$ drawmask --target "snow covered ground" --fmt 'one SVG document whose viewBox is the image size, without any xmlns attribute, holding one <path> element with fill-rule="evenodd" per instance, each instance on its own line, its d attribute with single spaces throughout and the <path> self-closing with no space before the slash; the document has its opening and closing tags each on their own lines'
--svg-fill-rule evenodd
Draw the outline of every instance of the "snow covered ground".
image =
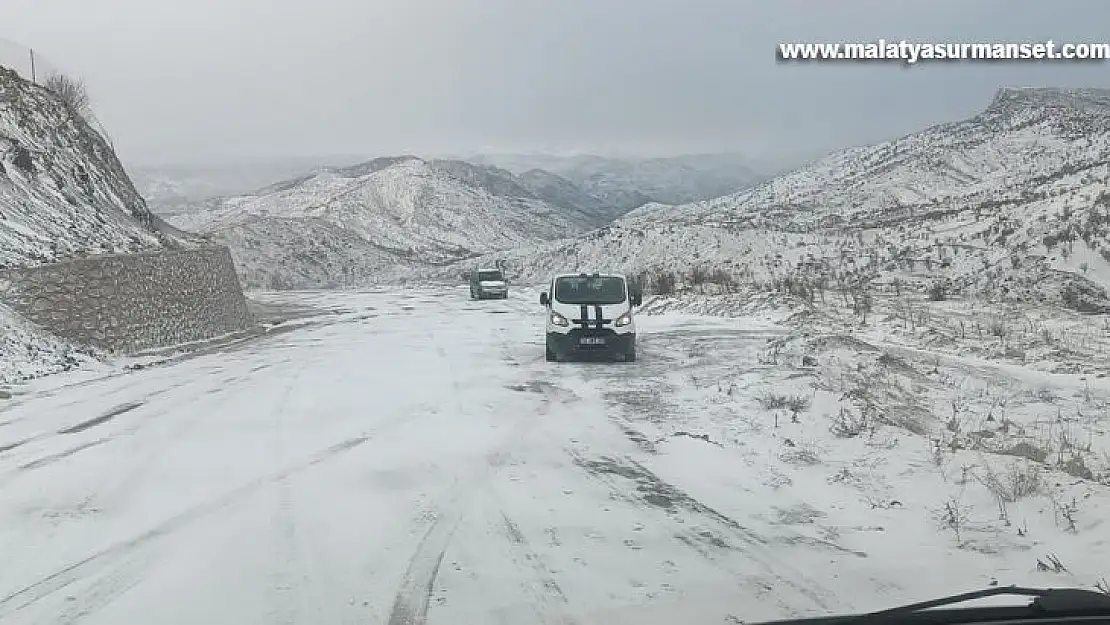
<svg viewBox="0 0 1110 625">
<path fill-rule="evenodd" d="M 507 301 L 468 302 L 465 288 L 422 287 L 352 293 L 297 292 L 258 295 L 265 303 L 315 307 L 320 315 L 233 349 L 101 378 L 64 374 L 34 381 L 0 408 L 0 621 L 7 623 L 389 623 L 719 623 L 874 609 L 993 584 L 1095 587 L 1106 574 L 1110 505 L 1107 377 L 1008 363 L 989 350 L 972 353 L 935 340 L 946 325 L 920 314 L 905 321 L 936 329 L 852 330 L 836 319 L 748 298 L 729 319 L 689 314 L 696 301 L 648 303 L 637 363 L 544 363 L 541 315 L 534 290 L 518 288 Z M 1052 357 L 1099 339 L 1080 336 L 1076 320 Z"/>
<path fill-rule="evenodd" d="M 5 305 L 0 304 L 0 386 L 45 375 L 94 365 L 97 354 L 91 349 L 78 347 L 56 337 L 50 336 Z"/>
</svg>

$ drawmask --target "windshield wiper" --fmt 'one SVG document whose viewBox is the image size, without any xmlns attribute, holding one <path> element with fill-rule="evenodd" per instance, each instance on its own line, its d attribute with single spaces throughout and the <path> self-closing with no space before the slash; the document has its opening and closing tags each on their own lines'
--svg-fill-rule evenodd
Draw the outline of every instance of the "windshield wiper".
<svg viewBox="0 0 1110 625">
<path fill-rule="evenodd" d="M 1030 588 L 1007 586 L 969 592 L 869 613 L 774 621 L 778 625 L 890 625 L 894 624 L 931 625 L 954 625 L 976 623 L 1008 623 L 1035 621 L 1042 623 L 1110 622 L 1110 594 L 1091 590 L 1064 588 Z M 1025 606 L 980 606 L 960 608 L 944 608 L 972 600 L 1005 595 L 1028 597 L 1034 599 Z"/>
<path fill-rule="evenodd" d="M 999 619 L 1026 619 L 1043 617 L 1076 616 L 1101 616 L 1110 617 L 1110 595 L 1092 590 L 1066 588 L 1028 588 L 1009 586 L 969 592 L 865 614 L 839 621 L 841 624 L 862 625 L 881 625 L 894 622 L 906 622 L 911 615 L 913 623 L 943 623 L 947 624 L 964 623 Z M 939 607 L 950 606 L 972 600 L 1005 595 L 1029 597 L 1034 599 L 1027 606 L 987 606 L 950 610 L 931 610 Z"/>
</svg>

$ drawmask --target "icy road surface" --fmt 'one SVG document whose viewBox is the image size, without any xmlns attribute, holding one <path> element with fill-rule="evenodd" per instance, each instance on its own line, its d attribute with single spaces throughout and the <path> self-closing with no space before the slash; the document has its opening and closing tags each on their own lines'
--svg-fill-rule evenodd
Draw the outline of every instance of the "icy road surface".
<svg viewBox="0 0 1110 625">
<path fill-rule="evenodd" d="M 959 555 L 913 503 L 860 516 L 840 502 L 859 500 L 850 486 L 829 480 L 836 468 L 784 465 L 775 450 L 719 444 L 720 431 L 659 432 L 715 413 L 713 398 L 684 398 L 677 376 L 694 361 L 704 381 L 720 368 L 762 375 L 755 354 L 781 327 L 676 316 L 642 317 L 639 363 L 544 363 L 541 310 L 529 290 L 506 301 L 469 302 L 463 289 L 293 295 L 288 298 L 333 310 L 317 323 L 227 351 L 92 381 L 44 384 L 0 412 L 0 623 L 175 624 L 333 623 L 430 624 L 623 623 L 723 623 L 865 609 L 985 585 L 1006 561 Z M 1023 554 L 1018 570 L 1029 570 L 1033 559 Z"/>
</svg>

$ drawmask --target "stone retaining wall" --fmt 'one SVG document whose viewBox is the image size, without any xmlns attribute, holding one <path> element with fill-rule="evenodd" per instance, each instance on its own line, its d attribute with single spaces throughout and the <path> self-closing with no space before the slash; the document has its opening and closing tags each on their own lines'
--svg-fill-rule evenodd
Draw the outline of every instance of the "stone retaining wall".
<svg viewBox="0 0 1110 625">
<path fill-rule="evenodd" d="M 230 253 L 224 246 L 199 249 L 166 251 L 126 255 L 98 256 L 36 267 L 0 270 L 0 299 L 33 322 L 63 338 L 117 352 L 130 352 L 197 341 L 251 329 L 254 322 L 241 288 Z"/>
</svg>

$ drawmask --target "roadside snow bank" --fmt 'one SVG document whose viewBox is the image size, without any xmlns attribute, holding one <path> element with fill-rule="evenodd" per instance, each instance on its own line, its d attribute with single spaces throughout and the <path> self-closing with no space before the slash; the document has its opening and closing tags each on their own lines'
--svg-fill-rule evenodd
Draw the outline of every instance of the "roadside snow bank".
<svg viewBox="0 0 1110 625">
<path fill-rule="evenodd" d="M 805 544 L 814 550 L 786 555 L 799 570 L 840 570 L 838 583 L 858 584 L 858 591 L 839 588 L 857 599 L 861 611 L 987 585 L 1082 586 L 1105 584 L 1105 563 L 1093 554 L 1105 552 L 1104 520 L 1110 511 L 1110 379 L 1076 373 L 1050 373 L 972 353 L 972 338 L 943 350 L 906 346 L 914 331 L 907 328 L 895 343 L 894 322 L 873 314 L 864 326 L 837 327 L 818 314 L 776 329 L 761 315 L 723 319 L 673 313 L 640 317 L 644 351 L 636 366 L 652 375 L 630 376 L 618 369 L 590 371 L 614 409 L 609 417 L 644 454 L 637 464 L 617 467 L 640 487 L 665 494 L 675 507 L 693 501 L 785 550 Z M 945 302 L 930 310 L 937 315 L 965 310 L 965 302 Z M 1024 334 L 1013 320 L 1001 333 L 1016 343 Z M 951 570 L 956 574 L 921 580 L 921 570 Z M 1035 327 L 1040 311 L 1029 311 Z M 932 336 L 919 326 L 918 338 Z"/>
<path fill-rule="evenodd" d="M 717 293 L 710 289 L 701 289 L 694 291 L 673 295 L 662 295 L 648 296 L 639 310 L 640 315 L 661 315 L 671 313 L 729 318 L 746 317 L 763 317 L 776 323 L 786 322 L 796 316 L 813 309 L 802 300 L 778 293 L 745 291 Z"/>
</svg>

